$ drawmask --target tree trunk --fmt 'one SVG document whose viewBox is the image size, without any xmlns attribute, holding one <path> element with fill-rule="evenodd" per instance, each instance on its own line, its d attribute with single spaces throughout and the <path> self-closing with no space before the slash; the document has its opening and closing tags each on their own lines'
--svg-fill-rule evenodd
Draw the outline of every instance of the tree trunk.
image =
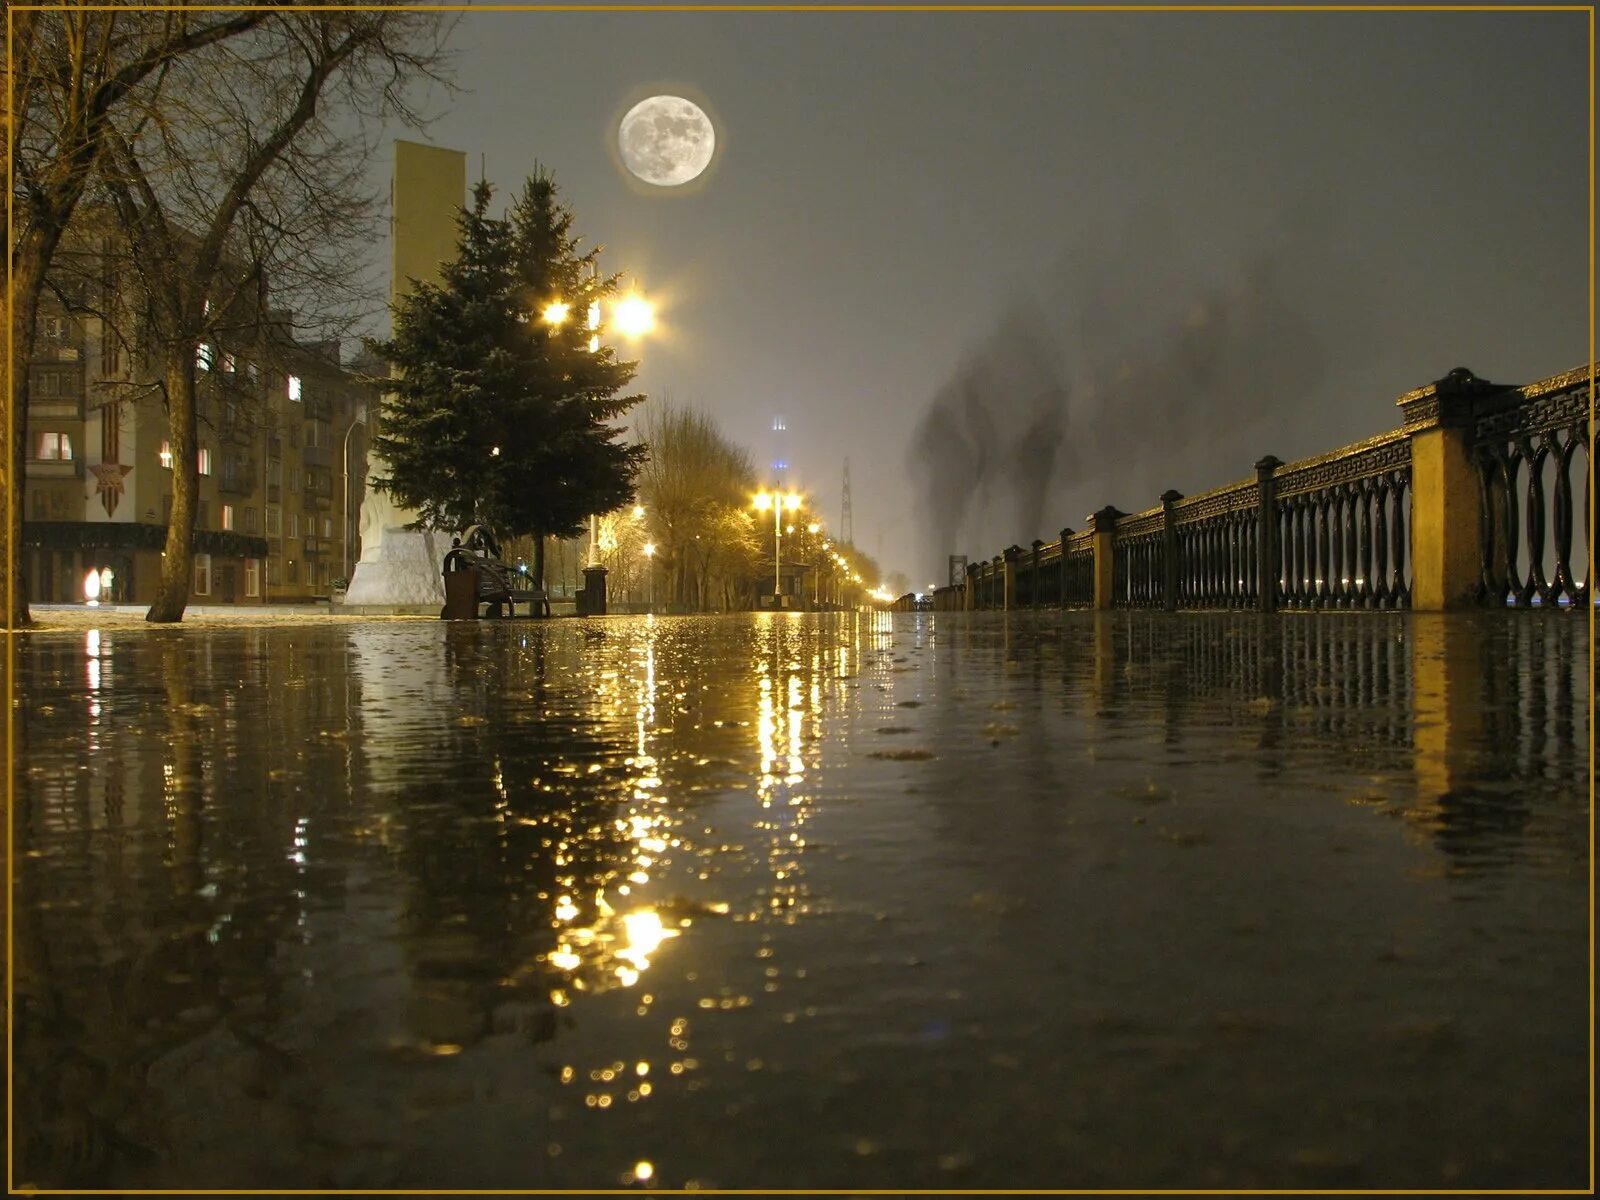
<svg viewBox="0 0 1600 1200">
<path fill-rule="evenodd" d="M 164 374 L 167 397 L 173 496 L 156 597 L 146 616 L 147 621 L 165 623 L 181 621 L 186 607 L 192 578 L 194 529 L 198 506 L 197 403 L 193 346 L 180 346 L 168 351 Z"/>
<path fill-rule="evenodd" d="M 35 226 L 25 234 L 14 257 L 12 272 L 12 319 L 9 393 L 12 406 L 13 436 L 7 477 L 9 506 L 0 552 L 8 551 L 0 560 L 7 564 L 8 615 L 11 628 L 31 625 L 24 568 L 22 533 L 26 495 L 26 474 L 30 367 L 36 342 L 37 310 L 45 279 L 45 269 L 60 240 L 60 231 Z"/>
<path fill-rule="evenodd" d="M 545 539 L 543 535 L 536 535 L 533 539 L 533 580 L 535 588 L 544 589 L 545 565 Z"/>
</svg>

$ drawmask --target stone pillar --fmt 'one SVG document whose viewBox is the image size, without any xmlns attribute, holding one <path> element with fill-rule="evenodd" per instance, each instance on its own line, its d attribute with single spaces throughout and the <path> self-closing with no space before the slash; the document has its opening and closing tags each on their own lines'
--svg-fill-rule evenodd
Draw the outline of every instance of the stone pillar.
<svg viewBox="0 0 1600 1200">
<path fill-rule="evenodd" d="M 966 611 L 974 611 L 977 607 L 978 574 L 979 565 L 975 563 L 969 563 L 965 568 L 963 594 L 961 607 Z"/>
<path fill-rule="evenodd" d="M 415 281 L 438 283 L 442 265 L 456 258 L 457 219 L 466 193 L 466 153 L 402 140 L 396 141 L 392 183 L 391 306 L 411 292 Z M 409 529 L 419 514 L 396 507 L 387 493 L 366 487 L 359 516 L 360 554 L 352 572 L 345 598 L 346 605 L 438 606 L 444 601 L 442 562 L 451 535 Z M 386 477 L 390 470 L 371 446 L 368 438 L 366 479 Z"/>
<path fill-rule="evenodd" d="M 1474 606 L 1483 575 L 1479 482 L 1470 457 L 1476 402 L 1508 390 L 1504 387 L 1478 378 L 1468 368 L 1455 368 L 1443 379 L 1399 397 L 1405 429 L 1410 433 L 1412 478 L 1411 561 L 1413 611 L 1441 611 Z"/>
<path fill-rule="evenodd" d="M 1030 607 L 1035 608 L 1040 607 L 1041 580 L 1040 571 L 1040 557 L 1041 549 L 1044 543 L 1041 539 L 1036 539 L 1031 543 Z"/>
<path fill-rule="evenodd" d="M 1116 523 L 1119 518 L 1128 515 L 1109 505 L 1090 515 L 1091 528 L 1093 535 L 1094 596 L 1093 607 L 1097 610 L 1108 610 L 1114 607 L 1115 592 L 1113 540 Z"/>
<path fill-rule="evenodd" d="M 1018 607 L 1018 566 L 1022 553 L 1020 546 L 1013 545 L 1007 548 L 1003 553 L 1000 565 L 1003 575 L 1003 608 L 1008 611 Z"/>
<path fill-rule="evenodd" d="M 1278 526 L 1275 499 L 1275 470 L 1284 464 L 1270 453 L 1255 463 L 1258 481 L 1257 580 L 1259 612 L 1267 613 L 1276 612 L 1280 577 Z"/>
<path fill-rule="evenodd" d="M 1183 498 L 1183 494 L 1170 488 L 1160 496 L 1163 508 L 1163 565 L 1162 584 L 1163 606 L 1166 612 L 1176 612 L 1178 605 L 1178 589 L 1177 584 L 1178 552 L 1174 503 Z"/>
</svg>

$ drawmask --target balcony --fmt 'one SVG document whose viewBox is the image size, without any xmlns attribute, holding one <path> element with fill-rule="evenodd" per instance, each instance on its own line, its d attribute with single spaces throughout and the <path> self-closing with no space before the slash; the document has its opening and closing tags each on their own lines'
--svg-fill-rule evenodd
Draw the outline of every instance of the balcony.
<svg viewBox="0 0 1600 1200">
<path fill-rule="evenodd" d="M 303 465 L 307 468 L 330 468 L 332 464 L 332 447 L 316 446 L 305 446 L 302 451 L 301 456 Z"/>
<path fill-rule="evenodd" d="M 247 463 L 240 471 L 232 473 L 225 472 L 219 476 L 218 488 L 221 493 L 247 497 L 255 492 L 255 481 L 253 465 Z"/>
<path fill-rule="evenodd" d="M 302 493 L 302 512 L 322 512 L 330 510 L 332 505 L 331 496 L 326 493 L 307 490 Z"/>
<path fill-rule="evenodd" d="M 281 499 L 281 484 L 269 483 L 266 489 L 266 502 L 274 504 L 279 503 Z"/>
<path fill-rule="evenodd" d="M 84 474 L 83 465 L 80 461 L 73 459 L 64 460 L 56 459 L 35 459 L 31 458 L 26 461 L 26 477 L 30 479 L 59 479 L 82 478 Z"/>
<path fill-rule="evenodd" d="M 330 548 L 329 540 L 315 537 L 308 535 L 302 539 L 302 545 L 304 556 L 311 558 L 317 558 L 329 552 Z"/>
</svg>

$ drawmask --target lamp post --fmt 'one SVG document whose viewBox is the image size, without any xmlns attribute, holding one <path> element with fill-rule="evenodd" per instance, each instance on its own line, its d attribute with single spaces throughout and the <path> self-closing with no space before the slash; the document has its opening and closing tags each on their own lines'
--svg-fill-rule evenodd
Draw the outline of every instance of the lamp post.
<svg viewBox="0 0 1600 1200">
<path fill-rule="evenodd" d="M 646 542 L 642 549 L 647 561 L 646 571 L 647 577 L 647 611 L 653 613 L 654 601 L 653 602 L 654 588 L 653 560 L 656 550 L 654 542 Z"/>
<path fill-rule="evenodd" d="M 634 288 L 612 305 L 612 326 L 626 339 L 633 342 L 648 333 L 655 327 L 654 306 Z M 598 513 L 591 513 L 588 561 L 585 569 L 585 588 L 590 597 L 588 603 L 597 613 L 604 614 L 605 573 L 598 542 Z M 601 302 L 597 294 L 587 306 L 585 324 L 589 334 L 587 347 L 590 354 L 600 351 Z M 548 303 L 541 312 L 542 321 L 553 330 L 563 325 L 571 314 L 571 304 L 557 298 Z M 592 283 L 598 292 L 598 260 L 593 265 Z M 592 593 L 597 584 L 599 591 L 598 604 Z"/>
<path fill-rule="evenodd" d="M 366 408 L 364 404 L 359 407 L 343 439 L 342 463 L 343 479 L 342 543 L 343 549 L 343 576 L 348 584 L 350 572 L 350 535 L 349 522 L 350 502 L 349 440 L 354 428 L 359 424 L 365 424 L 366 416 Z"/>
<path fill-rule="evenodd" d="M 758 511 L 772 510 L 774 518 L 774 607 L 782 608 L 781 552 L 782 524 L 782 514 L 785 509 L 792 511 L 800 507 L 801 497 L 795 493 L 781 493 L 763 491 L 754 496 L 754 505 Z"/>
</svg>

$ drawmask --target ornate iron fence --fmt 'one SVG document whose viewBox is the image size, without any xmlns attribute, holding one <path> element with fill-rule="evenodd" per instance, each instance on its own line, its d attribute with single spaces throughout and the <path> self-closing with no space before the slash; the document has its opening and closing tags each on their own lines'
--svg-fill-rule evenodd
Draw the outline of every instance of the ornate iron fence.
<svg viewBox="0 0 1600 1200">
<path fill-rule="evenodd" d="M 1277 525 L 1279 605 L 1294 608 L 1407 608 L 1410 604 L 1407 521 L 1411 468 L 1411 446 L 1409 433 L 1401 429 L 1277 471 L 1271 480 Z"/>
<path fill-rule="evenodd" d="M 1256 463 L 1256 477 L 1188 498 L 1169 490 L 1159 506 L 1129 515 L 1109 507 L 1092 515 L 1092 530 L 1018 548 L 969 569 L 966 608 L 1102 606 L 1144 608 L 1444 609 L 1476 601 L 1492 606 L 1580 607 L 1593 602 L 1592 549 L 1584 499 L 1593 489 L 1589 439 L 1592 368 L 1585 366 L 1522 388 L 1488 383 L 1463 368 L 1399 398 L 1403 427 L 1325 454 L 1285 465 L 1269 455 Z"/>
<path fill-rule="evenodd" d="M 1590 369 L 1586 367 L 1477 403 L 1469 448 L 1479 484 L 1481 563 L 1480 600 L 1492 606 L 1586 605 L 1592 598 L 1592 551 L 1587 514 L 1579 497 L 1593 496 L 1589 438 Z M 1584 487 L 1574 487 L 1574 474 L 1581 467 Z"/>
</svg>

